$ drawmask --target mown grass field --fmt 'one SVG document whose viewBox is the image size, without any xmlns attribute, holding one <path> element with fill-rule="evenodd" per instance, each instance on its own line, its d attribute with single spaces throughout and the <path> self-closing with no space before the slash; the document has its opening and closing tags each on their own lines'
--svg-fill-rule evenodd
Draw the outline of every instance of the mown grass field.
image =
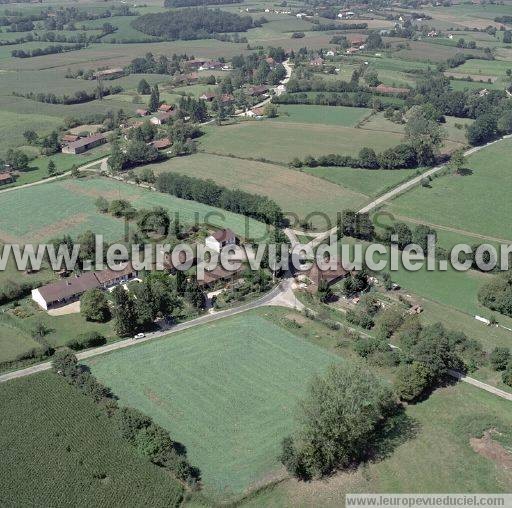
<svg viewBox="0 0 512 508">
<path fill-rule="evenodd" d="M 370 115 L 372 110 L 367 108 L 356 108 L 340 106 L 299 105 L 279 105 L 279 116 L 276 121 L 282 122 L 287 121 L 294 123 L 304 123 L 319 124 L 348 127 L 354 127 L 362 120 Z"/>
<path fill-rule="evenodd" d="M 284 212 L 291 212 L 303 219 L 310 213 L 321 212 L 335 222 L 336 214 L 346 208 L 359 208 L 369 200 L 362 188 L 354 192 L 351 188 L 329 183 L 315 176 L 314 170 L 309 174 L 280 165 L 244 160 L 238 158 L 199 153 L 188 157 L 171 159 L 162 163 L 149 166 L 156 173 L 170 171 L 204 179 L 210 178 L 219 184 L 231 188 L 238 188 L 248 192 L 267 196 L 275 200 L 281 207 Z M 312 222 L 322 230 L 331 227 L 329 223 L 317 216 Z M 373 179 L 379 180 L 380 174 Z"/>
<path fill-rule="evenodd" d="M 281 439 L 290 432 L 297 400 L 303 393 L 310 377 L 339 359 L 333 355 L 265 319 L 255 311 L 183 332 L 170 338 L 152 342 L 97 358 L 87 362 L 94 374 L 118 395 L 121 403 L 137 408 L 150 415 L 186 446 L 189 460 L 201 469 L 205 493 L 219 500 L 241 495 L 257 482 L 267 479 L 279 469 L 278 456 Z"/>
<path fill-rule="evenodd" d="M 402 136 L 394 133 L 381 132 L 377 137 L 373 132 L 347 127 L 304 122 L 280 121 L 279 119 L 270 121 L 249 121 L 218 127 L 208 126 L 205 130 L 206 134 L 201 140 L 201 148 L 206 152 L 222 154 L 231 154 L 244 158 L 264 158 L 271 161 L 288 163 L 295 157 L 303 158 L 310 154 L 314 156 L 331 153 L 342 153 L 352 155 L 356 155 L 363 146 L 372 146 L 377 152 L 400 143 Z"/>
<path fill-rule="evenodd" d="M 417 170 L 398 170 L 394 171 L 382 170 L 367 170 L 359 168 L 343 167 L 317 167 L 315 168 L 304 168 L 304 171 L 311 175 L 327 180 L 340 186 L 358 193 L 361 193 L 369 197 L 373 197 L 382 193 L 386 190 L 397 185 L 401 182 L 412 177 L 417 174 Z"/>
<path fill-rule="evenodd" d="M 46 373 L 0 384 L 0 405 L 3 409 L 0 424 L 0 446 L 2 450 L 2 462 L 0 468 L 0 505 L 5 506 L 105 506 L 112 505 L 135 506 L 149 505 L 165 508 L 179 505 L 183 494 L 182 486 L 162 470 L 136 454 L 135 449 L 121 438 L 113 422 L 90 400 L 53 373 Z"/>
<path fill-rule="evenodd" d="M 468 430 L 468 421 L 495 417 L 505 426 L 512 426 L 512 418 L 508 402 L 463 383 L 457 385 L 436 390 L 426 401 L 408 407 L 406 413 L 412 425 L 414 436 L 402 443 L 397 437 L 397 447 L 383 460 L 365 464 L 356 470 L 337 474 L 325 481 L 301 482 L 289 480 L 248 499 L 241 505 L 245 508 L 262 506 L 273 508 L 322 506 L 331 508 L 343 506 L 346 493 L 394 493 L 399 492 L 422 493 L 486 493 L 511 492 L 512 480 L 509 473 L 501 466 L 475 452 L 469 442 L 472 433 Z"/>
<path fill-rule="evenodd" d="M 9 192 L 2 196 L 2 201 L 6 207 L 6 212 L 0 219 L 0 239 L 8 243 L 40 242 L 66 233 L 75 237 L 82 232 L 89 229 L 98 234 L 103 234 L 106 241 L 122 240 L 125 229 L 124 222 L 107 214 L 101 214 L 97 212 L 94 202 L 99 195 L 109 200 L 118 199 L 128 199 L 137 209 L 164 206 L 172 214 L 178 213 L 181 223 L 187 224 L 207 222 L 222 227 L 231 227 L 237 234 L 258 236 L 264 233 L 266 226 L 256 221 L 246 219 L 242 216 L 190 201 L 183 200 L 164 194 L 149 191 L 123 183 L 103 178 L 84 178 L 76 180 L 67 179 Z M 40 213 L 41 203 L 52 203 L 44 214 Z"/>
<path fill-rule="evenodd" d="M 510 201 L 509 190 L 512 184 L 512 174 L 510 170 L 509 161 L 512 156 L 512 140 L 502 140 L 480 151 L 468 158 L 467 166 L 473 173 L 467 176 L 456 176 L 451 174 L 432 180 L 432 188 L 417 187 L 393 200 L 387 208 L 391 213 L 415 219 L 497 238 L 512 239 L 512 225 L 507 221 L 510 211 Z"/>
</svg>

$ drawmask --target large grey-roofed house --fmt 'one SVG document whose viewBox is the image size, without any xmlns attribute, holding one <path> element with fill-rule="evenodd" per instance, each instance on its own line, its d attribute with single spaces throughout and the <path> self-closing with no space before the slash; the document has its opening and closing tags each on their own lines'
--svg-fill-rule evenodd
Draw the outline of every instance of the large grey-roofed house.
<svg viewBox="0 0 512 508">
<path fill-rule="evenodd" d="M 65 153 L 77 154 L 82 153 L 88 150 L 106 142 L 106 138 L 104 134 L 100 133 L 97 133 L 70 143 L 62 147 L 62 152 Z"/>
<path fill-rule="evenodd" d="M 94 272 L 86 272 L 81 275 L 71 277 L 48 284 L 32 290 L 32 299 L 40 306 L 46 310 L 53 307 L 67 304 L 80 298 L 82 294 L 88 290 L 96 288 L 101 289 L 106 289 L 115 285 L 121 284 L 137 276 L 137 272 L 129 261 L 122 269 L 118 270 L 107 269 Z"/>
</svg>

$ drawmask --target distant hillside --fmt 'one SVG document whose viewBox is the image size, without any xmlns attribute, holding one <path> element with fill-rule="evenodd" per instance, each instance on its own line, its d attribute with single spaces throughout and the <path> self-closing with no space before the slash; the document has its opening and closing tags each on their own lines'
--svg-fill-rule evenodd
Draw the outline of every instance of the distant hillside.
<svg viewBox="0 0 512 508">
<path fill-rule="evenodd" d="M 220 5 L 227 4 L 242 3 L 244 0 L 164 0 L 164 7 L 172 8 L 173 7 L 189 7 L 211 5 Z"/>
<path fill-rule="evenodd" d="M 175 40 L 179 39 L 186 40 L 210 38 L 216 33 L 237 32 L 244 32 L 255 26 L 251 16 L 242 16 L 217 9 L 195 8 L 189 8 L 184 10 L 142 15 L 131 23 L 134 28 L 146 34 L 155 36 L 170 40 Z"/>
</svg>

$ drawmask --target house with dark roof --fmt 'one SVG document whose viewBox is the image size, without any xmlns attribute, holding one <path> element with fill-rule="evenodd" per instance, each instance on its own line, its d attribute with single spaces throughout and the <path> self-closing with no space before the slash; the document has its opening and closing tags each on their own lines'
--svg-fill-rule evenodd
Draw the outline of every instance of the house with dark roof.
<svg viewBox="0 0 512 508">
<path fill-rule="evenodd" d="M 219 252 L 228 245 L 236 245 L 236 235 L 231 229 L 227 228 L 216 231 L 213 235 L 208 236 L 205 240 L 205 246 L 217 252 Z"/>
<path fill-rule="evenodd" d="M 87 290 L 94 289 L 105 289 L 123 283 L 136 277 L 137 273 L 130 262 L 123 265 L 125 266 L 120 265 L 118 270 L 107 269 L 93 272 L 86 272 L 80 275 L 64 278 L 60 280 L 40 287 L 32 290 L 32 299 L 41 307 L 46 310 L 50 308 L 68 304 L 79 299 Z"/>
<path fill-rule="evenodd" d="M 169 111 L 163 112 L 159 112 L 153 116 L 151 117 L 150 122 L 155 125 L 162 125 L 168 123 L 170 119 L 177 115 L 177 110 L 174 109 Z"/>
<path fill-rule="evenodd" d="M 61 148 L 63 153 L 77 154 L 82 153 L 86 151 L 102 144 L 106 142 L 106 138 L 104 134 L 98 133 L 90 136 L 79 139 L 66 145 Z"/>
<path fill-rule="evenodd" d="M 0 186 L 12 183 L 15 181 L 13 174 L 11 172 L 5 171 L 7 172 L 0 172 Z"/>
<path fill-rule="evenodd" d="M 341 262 L 337 263 L 336 268 L 329 268 L 325 270 L 320 269 L 317 262 L 314 262 L 311 268 L 306 272 L 307 278 L 311 281 L 312 285 L 310 289 L 311 292 L 316 292 L 323 281 L 329 286 L 332 285 L 348 276 L 350 272 L 344 269 Z"/>
<path fill-rule="evenodd" d="M 171 144 L 171 143 L 170 139 L 166 137 L 161 139 L 155 140 L 149 143 L 151 145 L 158 150 L 168 148 Z"/>
</svg>

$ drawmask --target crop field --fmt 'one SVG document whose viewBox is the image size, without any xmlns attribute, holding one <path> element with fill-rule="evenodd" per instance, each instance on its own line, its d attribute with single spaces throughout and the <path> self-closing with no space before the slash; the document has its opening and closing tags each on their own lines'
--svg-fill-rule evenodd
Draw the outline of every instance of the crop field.
<svg viewBox="0 0 512 508">
<path fill-rule="evenodd" d="M 395 214 L 484 235 L 490 239 L 497 238 L 512 239 L 512 226 L 507 219 L 510 209 L 509 189 L 512 184 L 509 161 L 512 156 L 512 140 L 503 140 L 480 151 L 468 158 L 467 167 L 473 172 L 466 176 L 447 175 L 433 180 L 431 188 L 418 187 L 396 198 L 387 209 Z"/>
<path fill-rule="evenodd" d="M 298 398 L 312 375 L 322 371 L 339 358 L 272 323 L 256 312 L 251 312 L 202 327 L 183 332 L 170 338 L 156 341 L 93 359 L 87 362 L 98 379 L 112 388 L 123 404 L 138 408 L 151 416 L 187 447 L 189 460 L 201 469 L 205 492 L 219 499 L 239 496 L 257 482 L 266 479 L 279 468 L 277 458 L 281 440 L 289 431 Z M 131 374 L 135 371 L 139 373 L 136 378 Z"/>
<path fill-rule="evenodd" d="M 285 121 L 289 121 L 293 123 L 304 123 L 319 124 L 348 127 L 355 127 L 358 123 L 371 114 L 372 110 L 365 108 L 358 108 L 339 106 L 300 105 L 299 105 L 279 105 L 279 117 L 277 121 L 281 122 Z"/>
<path fill-rule="evenodd" d="M 309 123 L 301 123 L 289 121 L 277 121 L 248 121 L 220 127 L 209 127 L 205 130 L 206 134 L 201 140 L 201 147 L 207 152 L 227 155 L 231 154 L 244 158 L 264 158 L 268 160 L 284 163 L 288 163 L 295 157 L 304 158 L 309 154 L 315 156 L 331 153 L 342 153 L 350 155 L 356 155 L 362 147 L 371 145 L 376 151 L 380 151 L 400 143 L 402 136 L 392 133 L 381 132 L 378 137 L 372 132 L 347 127 Z"/>
<path fill-rule="evenodd" d="M 178 506 L 182 497 L 182 487 L 166 473 L 143 458 L 118 434 L 114 423 L 90 400 L 53 373 L 45 373 L 0 384 L 0 404 L 2 408 L 2 418 L 0 422 L 0 446 L 2 450 L 2 473 L 0 477 L 0 505 L 5 506 L 65 506 L 71 503 L 75 506 L 105 506 L 119 503 L 125 506 L 140 506 L 146 504 L 163 508 Z"/>
<path fill-rule="evenodd" d="M 320 211 L 330 217 L 331 221 L 335 220 L 336 214 L 346 208 L 357 208 L 363 206 L 369 199 L 362 190 L 356 191 L 337 185 L 330 185 L 323 180 L 316 178 L 313 171 L 309 174 L 282 166 L 230 157 L 218 156 L 199 153 L 189 157 L 171 159 L 160 164 L 148 166 L 157 174 L 161 172 L 170 171 L 204 179 L 210 178 L 219 184 L 231 188 L 238 188 L 248 192 L 267 196 L 276 201 L 285 212 L 293 212 L 303 220 L 307 214 Z M 323 229 L 330 227 L 322 217 L 312 218 L 313 224 Z"/>
<path fill-rule="evenodd" d="M 103 178 L 86 178 L 77 180 L 63 180 L 9 192 L 2 196 L 2 202 L 7 209 L 0 219 L 0 239 L 5 242 L 14 243 L 41 242 L 65 233 L 75 237 L 89 228 L 98 234 L 103 234 L 106 241 L 122 240 L 125 225 L 122 220 L 97 212 L 94 201 L 100 195 L 109 200 L 116 199 L 128 199 L 137 209 L 162 206 L 168 209 L 171 214 L 178 212 L 181 222 L 185 224 L 208 222 L 219 226 L 230 227 L 237 233 L 245 236 L 246 219 L 242 216 L 190 201 L 175 198 L 169 195 L 148 191 L 131 185 Z M 259 235 L 265 231 L 264 225 L 254 220 L 247 220 L 250 234 Z M 45 214 L 39 214 L 41 203 L 52 203 Z"/>
<path fill-rule="evenodd" d="M 3 322 L 0 319 L 0 363 L 15 360 L 18 355 L 25 352 L 30 349 L 38 347 L 40 345 L 26 333 L 19 328 Z"/>
<path fill-rule="evenodd" d="M 328 508 L 343 506 L 346 493 L 391 492 L 451 493 L 470 492 L 503 493 L 512 491 L 512 481 L 510 475 L 505 468 L 475 452 L 470 444 L 472 421 L 496 419 L 502 425 L 510 428 L 512 420 L 508 402 L 463 383 L 436 390 L 426 401 L 408 407 L 406 412 L 412 427 L 412 436 L 397 443 L 397 447 L 382 460 L 368 463 L 355 470 L 337 474 L 325 480 L 309 482 L 285 481 L 242 504 L 243 508 L 256 508 L 262 506 L 289 508 L 297 506 L 322 506 Z"/>
</svg>

